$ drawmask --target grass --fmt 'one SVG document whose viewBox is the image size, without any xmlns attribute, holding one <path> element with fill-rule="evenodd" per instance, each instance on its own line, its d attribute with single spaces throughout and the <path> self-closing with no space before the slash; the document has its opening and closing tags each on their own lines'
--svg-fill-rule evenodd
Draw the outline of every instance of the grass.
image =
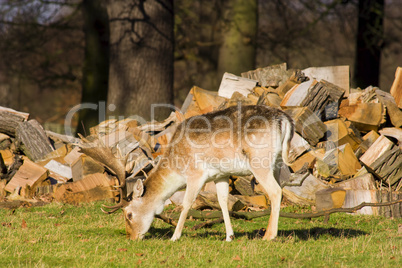
<svg viewBox="0 0 402 268">
<path fill-rule="evenodd" d="M 0 267 L 139 267 L 268 267 L 273 266 L 298 267 L 402 267 L 402 235 L 398 230 L 398 224 L 402 223 L 402 219 L 386 219 L 381 217 L 361 216 L 354 216 L 343 214 L 332 214 L 329 223 L 323 224 L 323 218 L 308 220 L 280 219 L 278 239 L 270 242 L 262 241 L 259 235 L 259 229 L 266 227 L 268 216 L 250 221 L 231 219 L 237 237 L 232 243 L 225 242 L 224 224 L 216 224 L 211 228 L 194 231 L 190 230 L 191 226 L 201 222 L 188 220 L 182 237 L 177 243 L 169 240 L 173 232 L 172 227 L 159 220 L 155 220 L 144 241 L 130 241 L 126 240 L 122 213 L 106 215 L 100 212 L 100 203 L 86 204 L 77 207 L 53 203 L 43 207 L 21 208 L 14 210 L 0 210 Z M 284 211 L 292 212 L 300 210 L 295 207 L 289 207 Z"/>
</svg>

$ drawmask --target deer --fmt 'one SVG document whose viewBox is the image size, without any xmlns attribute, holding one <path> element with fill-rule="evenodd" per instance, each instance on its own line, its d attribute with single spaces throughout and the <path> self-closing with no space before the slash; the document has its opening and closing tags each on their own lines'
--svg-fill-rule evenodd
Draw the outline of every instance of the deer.
<svg viewBox="0 0 402 268">
<path fill-rule="evenodd" d="M 110 153 L 100 153 L 88 148 L 80 148 L 84 153 L 101 162 L 116 174 L 119 181 L 118 189 L 121 197 L 118 203 L 113 206 L 104 206 L 107 210 L 101 209 L 105 213 L 110 214 L 120 209 L 123 209 L 127 238 L 134 240 L 141 240 L 149 230 L 154 218 L 163 212 L 165 201 L 173 195 L 176 191 L 185 187 L 185 191 L 181 213 L 171 240 L 176 241 L 181 237 L 184 224 L 190 209 L 205 182 L 214 181 L 216 186 L 218 201 L 221 208 L 226 232 L 226 241 L 232 241 L 234 237 L 228 207 L 229 185 L 229 176 L 234 175 L 252 175 L 263 188 L 270 199 L 271 205 L 271 213 L 263 240 L 273 240 L 277 235 L 282 191 L 277 176 L 278 171 L 283 163 L 289 165 L 288 157 L 291 140 L 294 134 L 294 123 L 291 117 L 281 110 L 261 105 L 239 105 L 201 115 L 191 117 L 178 124 L 175 132 L 161 159 L 149 173 L 144 181 L 138 179 L 134 184 L 131 202 L 127 202 L 126 176 L 123 164 Z"/>
</svg>

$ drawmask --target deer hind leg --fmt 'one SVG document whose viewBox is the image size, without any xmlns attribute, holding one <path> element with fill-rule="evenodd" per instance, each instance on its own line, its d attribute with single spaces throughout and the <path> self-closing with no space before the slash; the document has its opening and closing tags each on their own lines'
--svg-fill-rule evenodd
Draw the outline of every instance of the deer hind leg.
<svg viewBox="0 0 402 268">
<path fill-rule="evenodd" d="M 262 240 L 270 240 L 274 239 L 277 235 L 281 200 L 282 194 L 282 190 L 280 186 L 275 179 L 273 170 L 271 169 L 269 170 L 261 168 L 253 169 L 252 168 L 252 172 L 257 180 L 261 184 L 268 195 L 271 203 L 271 213 L 267 229 L 265 234 Z"/>
<path fill-rule="evenodd" d="M 175 229 L 175 231 L 171 239 L 173 241 L 174 241 L 178 240 L 181 236 L 185 221 L 187 217 L 187 215 L 190 209 L 201 189 L 203 185 L 205 180 L 200 179 L 202 180 L 198 180 L 192 181 L 193 182 L 187 184 L 185 193 L 183 201 L 183 208 L 179 218 L 179 220 Z"/>
<path fill-rule="evenodd" d="M 229 185 L 229 180 L 227 177 L 215 181 L 217 192 L 218 201 L 221 208 L 226 230 L 226 241 L 232 241 L 234 234 L 231 223 L 228 208 Z"/>
</svg>

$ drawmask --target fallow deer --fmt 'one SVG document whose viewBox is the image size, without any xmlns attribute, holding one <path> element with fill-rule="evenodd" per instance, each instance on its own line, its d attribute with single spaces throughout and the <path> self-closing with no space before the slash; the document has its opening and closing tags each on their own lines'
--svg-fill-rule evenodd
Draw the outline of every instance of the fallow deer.
<svg viewBox="0 0 402 268">
<path fill-rule="evenodd" d="M 277 236 L 279 215 L 282 192 L 281 188 L 275 176 L 283 161 L 288 165 L 288 153 L 294 130 L 294 123 L 288 115 L 280 110 L 263 106 L 243 106 L 239 105 L 222 110 L 189 118 L 178 125 L 175 133 L 163 156 L 144 182 L 137 180 L 134 186 L 132 199 L 129 203 L 121 199 L 117 205 L 108 207 L 110 210 L 104 213 L 112 213 L 122 207 L 124 213 L 127 237 L 134 240 L 142 239 L 149 229 L 155 216 L 162 213 L 165 201 L 173 195 L 178 189 L 186 187 L 181 214 L 171 240 L 175 241 L 180 238 L 188 212 L 204 184 L 209 181 L 214 181 L 216 185 L 218 200 L 221 207 L 226 230 L 226 241 L 232 241 L 234 233 L 230 221 L 228 209 L 229 175 L 253 175 L 267 193 L 271 202 L 271 213 L 267 229 L 263 239 L 270 240 Z M 116 173 L 120 181 L 120 191 L 122 195 L 126 195 L 124 165 L 108 156 L 95 155 L 84 148 L 84 152 L 95 158 L 103 157 L 103 162 Z"/>
</svg>

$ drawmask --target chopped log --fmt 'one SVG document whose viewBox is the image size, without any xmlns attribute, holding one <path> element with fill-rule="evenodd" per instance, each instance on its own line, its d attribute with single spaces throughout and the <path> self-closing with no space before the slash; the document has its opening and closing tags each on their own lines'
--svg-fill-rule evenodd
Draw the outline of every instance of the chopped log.
<svg viewBox="0 0 402 268">
<path fill-rule="evenodd" d="M 112 187 L 113 181 L 108 178 L 107 175 L 100 173 L 96 173 L 84 177 L 81 181 L 74 182 L 62 184 L 57 185 L 54 193 L 54 197 L 57 202 L 76 204 L 101 200 L 110 199 L 114 199 L 115 195 L 112 191 Z"/>
<path fill-rule="evenodd" d="M 397 187 L 397 183 L 402 177 L 402 150 L 391 141 L 384 136 L 382 134 L 371 147 L 367 151 L 360 159 L 375 175 L 382 179 L 382 181 L 391 186 Z"/>
<path fill-rule="evenodd" d="M 253 176 L 233 176 L 234 180 L 234 187 L 238 193 L 239 192 L 242 195 L 246 196 L 250 196 L 254 195 L 254 190 L 251 184 L 251 179 L 252 181 Z"/>
<path fill-rule="evenodd" d="M 335 184 L 335 187 L 342 188 L 346 190 L 374 190 L 376 189 L 375 182 L 373 177 L 371 173 L 366 173 L 366 174 L 355 177 L 354 178 L 342 181 Z"/>
<path fill-rule="evenodd" d="M 5 187 L 7 183 L 7 180 L 3 179 L 0 179 L 0 198 L 4 198 L 6 195 Z"/>
<path fill-rule="evenodd" d="M 240 77 L 229 73 L 225 73 L 223 76 L 218 92 L 218 95 L 225 98 L 231 98 L 234 92 L 238 92 L 241 93 L 245 98 L 250 93 L 251 93 L 253 88 L 257 85 L 257 81 L 246 78 Z"/>
<path fill-rule="evenodd" d="M 297 172 L 301 169 L 306 165 L 307 165 L 307 168 L 312 169 L 313 167 L 312 163 L 313 164 L 317 156 L 314 152 L 315 151 L 309 151 L 307 152 L 296 159 L 295 161 L 291 163 L 291 166 L 290 166 L 293 171 L 293 172 Z"/>
<path fill-rule="evenodd" d="M 28 121 L 19 123 L 16 129 L 16 138 L 26 156 L 28 156 L 32 161 L 37 162 L 45 159 L 48 154 L 54 150 L 45 132 L 40 124 L 35 120 Z"/>
<path fill-rule="evenodd" d="M 379 201 L 377 198 L 377 190 L 363 190 L 347 189 L 346 192 L 345 200 L 343 205 L 342 208 L 351 208 L 357 206 L 358 204 L 365 203 L 378 203 Z M 379 215 L 377 207 L 365 207 L 355 212 L 355 214 L 368 215 Z"/>
<path fill-rule="evenodd" d="M 5 188 L 5 190 L 11 193 L 18 187 L 23 187 L 29 186 L 32 191 L 35 191 L 35 187 L 40 185 L 48 176 L 48 170 L 40 165 L 36 164 L 27 158 L 25 156 L 23 164 L 14 175 L 8 183 Z"/>
<path fill-rule="evenodd" d="M 392 95 L 384 91 L 378 89 L 378 90 L 375 91 L 380 102 L 387 108 L 387 112 L 390 118 L 392 125 L 396 127 L 401 127 L 402 125 L 402 112 L 398 107 Z"/>
<path fill-rule="evenodd" d="M 281 103 L 281 107 L 285 108 L 297 107 L 301 107 L 302 105 L 303 100 L 308 96 L 310 88 L 312 88 L 315 84 L 319 83 L 315 80 L 310 80 L 304 82 L 300 84 L 297 84 L 286 93 Z"/>
<path fill-rule="evenodd" d="M 64 143 L 77 144 L 80 142 L 80 139 L 73 137 L 74 136 L 65 135 L 57 133 L 47 130 L 45 132 L 47 136 L 53 140 L 57 140 Z"/>
<path fill-rule="evenodd" d="M 191 90 L 190 90 L 182 106 L 181 111 L 182 116 L 186 119 L 187 119 L 193 116 L 200 115 L 202 114 L 202 112 L 195 100 L 194 96 Z"/>
<path fill-rule="evenodd" d="M 319 156 L 316 162 L 315 167 L 315 172 L 314 174 L 320 177 L 328 178 L 330 177 L 339 179 L 343 180 L 352 176 L 361 168 L 360 164 L 351 147 L 350 144 L 346 144 L 330 149 L 326 152 L 324 156 Z"/>
<path fill-rule="evenodd" d="M 340 116 L 342 116 L 346 118 L 354 123 L 357 129 L 361 131 L 369 131 L 373 130 L 377 131 L 379 126 L 382 122 L 383 118 L 383 107 L 381 103 L 358 103 L 357 105 L 349 106 L 341 106 L 338 112 Z"/>
<path fill-rule="evenodd" d="M 375 173 L 377 175 L 385 182 L 390 186 L 396 185 L 396 184 L 402 177 L 402 151 L 398 146 L 394 146 L 389 150 L 387 151 L 378 158 L 372 164 L 370 167 Z"/>
<path fill-rule="evenodd" d="M 29 113 L 21 112 L 22 111 L 17 111 L 13 109 L 5 107 L 0 106 L 0 112 L 6 112 L 14 114 L 19 116 L 20 117 L 24 118 L 24 120 L 22 121 L 27 121 L 29 117 Z"/>
<path fill-rule="evenodd" d="M 344 202 L 345 198 L 346 192 L 344 189 L 340 188 L 328 188 L 330 189 L 325 189 L 317 191 L 316 194 L 316 209 L 319 210 L 327 210 L 335 208 L 341 208 Z"/>
<path fill-rule="evenodd" d="M 9 149 L 5 150 L 0 150 L 0 153 L 5 165 L 8 166 L 10 166 L 14 161 L 14 156 L 13 152 Z"/>
<path fill-rule="evenodd" d="M 267 199 L 265 195 L 255 195 L 251 196 L 237 195 L 233 195 L 247 205 L 247 207 L 261 208 L 265 209 L 268 208 L 268 204 Z"/>
<path fill-rule="evenodd" d="M 302 137 L 297 133 L 295 133 L 291 141 L 289 153 L 288 157 L 290 162 L 293 162 L 301 155 L 306 151 L 310 149 L 310 146 L 308 142 Z"/>
<path fill-rule="evenodd" d="M 75 147 L 73 150 L 64 157 L 64 161 L 69 165 L 71 169 L 72 177 L 73 181 L 78 181 L 82 179 L 83 177 L 83 164 L 82 153 L 79 152 L 79 147 Z"/>
<path fill-rule="evenodd" d="M 281 64 L 269 66 L 262 68 L 258 68 L 258 69 L 242 73 L 241 76 L 244 78 L 250 79 L 258 81 L 261 86 L 266 87 L 277 87 L 288 79 L 290 75 L 290 71 L 287 71 L 287 66 L 286 62 Z"/>
<path fill-rule="evenodd" d="M 84 154 L 83 156 L 82 154 L 83 168 L 83 176 L 84 176 L 97 173 L 103 173 L 105 169 L 100 163 L 96 161 Z"/>
<path fill-rule="evenodd" d="M 363 141 L 359 146 L 359 147 L 363 153 L 367 151 L 380 136 L 377 132 L 373 131 L 371 131 L 364 136 L 362 137 Z"/>
<path fill-rule="evenodd" d="M 194 209 L 204 209 L 209 208 L 220 209 L 220 207 L 216 194 L 208 192 L 200 192 L 197 198 L 192 207 Z M 238 211 L 246 207 L 246 205 L 238 199 L 232 195 L 229 195 L 228 202 L 228 207 L 229 211 Z"/>
<path fill-rule="evenodd" d="M 348 129 L 346 125 L 343 120 L 339 119 L 335 119 L 335 120 L 328 121 L 324 123 L 327 127 L 326 138 L 329 142 L 330 141 L 334 142 L 339 145 L 350 144 L 353 150 L 356 150 L 362 141 L 354 134 L 352 130 Z"/>
<path fill-rule="evenodd" d="M 283 189 L 283 194 L 287 199 L 293 203 L 301 205 L 315 205 L 315 194 L 317 191 L 330 188 L 329 186 L 318 179 L 314 176 L 310 174 L 307 176 L 301 175 L 299 174 L 297 178 L 292 183 L 300 183 L 300 186 L 285 186 Z"/>
<path fill-rule="evenodd" d="M 4 111 L 0 110 L 0 132 L 6 134 L 10 136 L 15 137 L 16 128 L 18 127 L 18 124 L 25 121 L 25 118 L 17 114 L 11 113 L 7 111 Z"/>
<path fill-rule="evenodd" d="M 360 157 L 360 161 L 369 167 L 381 156 L 387 151 L 391 149 L 394 145 L 392 141 L 385 137 L 385 136 L 381 135 L 370 147 L 364 154 L 364 155 Z"/>
<path fill-rule="evenodd" d="M 288 80 L 284 83 L 279 86 L 276 90 L 276 91 L 280 98 L 283 98 L 288 91 L 292 89 L 295 85 L 299 84 L 308 80 L 308 79 L 304 74 L 304 73 L 299 70 L 294 70 L 292 74 Z"/>
<path fill-rule="evenodd" d="M 304 74 L 312 79 L 321 80 L 325 80 L 341 88 L 345 91 L 345 95 L 347 98 L 349 94 L 350 80 L 350 74 L 348 65 L 344 65 L 343 66 L 339 66 L 317 67 L 312 67 L 302 70 Z"/>
<path fill-rule="evenodd" d="M 391 87 L 390 92 L 392 96 L 393 96 L 398 107 L 402 109 L 402 68 L 400 67 L 398 67 L 395 74 L 395 78 Z"/>
<path fill-rule="evenodd" d="M 321 115 L 325 110 L 326 107 L 334 102 L 336 109 L 339 105 L 341 99 L 345 92 L 343 89 L 325 80 L 322 80 L 318 83 L 313 83 L 309 90 L 307 96 L 302 100 L 301 106 L 308 107 L 314 112 Z"/>
<path fill-rule="evenodd" d="M 327 129 L 324 123 L 307 107 L 303 107 L 301 108 L 293 108 L 285 110 L 286 113 L 292 117 L 295 122 L 296 133 L 297 132 L 313 146 L 317 144 L 319 140 L 323 137 Z"/>
<path fill-rule="evenodd" d="M 401 149 L 402 149 L 402 129 L 398 128 L 384 128 L 378 132 L 382 135 L 394 138 L 397 140 L 398 140 L 398 144 Z"/>
<path fill-rule="evenodd" d="M 57 174 L 57 177 L 54 179 L 60 178 L 62 182 L 63 181 L 66 181 L 70 179 L 72 179 L 72 172 L 71 167 L 68 166 L 54 160 L 50 160 L 44 167 L 54 174 Z"/>
<path fill-rule="evenodd" d="M 218 109 L 218 108 L 223 102 L 227 100 L 226 98 L 218 96 L 218 92 L 205 90 L 198 87 L 194 86 L 191 90 L 195 100 L 198 106 L 203 113 L 211 112 L 214 110 Z"/>
<path fill-rule="evenodd" d="M 399 201 L 402 201 L 402 193 L 400 192 L 390 192 L 387 190 L 378 190 L 377 193 L 377 199 L 382 203 L 394 203 L 394 204 L 390 206 L 386 206 L 378 207 L 378 214 L 387 218 L 393 218 L 398 219 L 402 218 L 402 203 Z"/>
</svg>

